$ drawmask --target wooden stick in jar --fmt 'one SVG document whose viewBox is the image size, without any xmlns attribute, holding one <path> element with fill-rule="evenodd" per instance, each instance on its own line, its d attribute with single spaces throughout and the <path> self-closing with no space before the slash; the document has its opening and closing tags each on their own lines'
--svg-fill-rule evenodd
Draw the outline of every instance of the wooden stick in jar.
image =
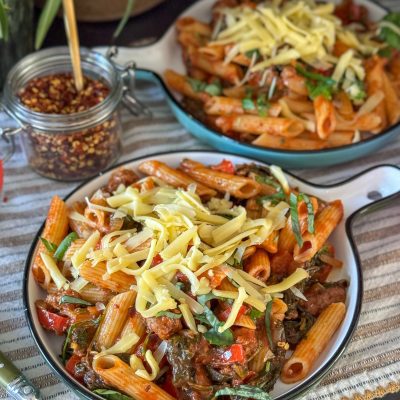
<svg viewBox="0 0 400 400">
<path fill-rule="evenodd" d="M 64 20 L 72 63 L 75 85 L 78 92 L 83 89 L 83 78 L 81 66 L 80 51 L 79 39 L 77 29 L 77 25 L 74 6 L 73 0 L 63 0 Z"/>
</svg>

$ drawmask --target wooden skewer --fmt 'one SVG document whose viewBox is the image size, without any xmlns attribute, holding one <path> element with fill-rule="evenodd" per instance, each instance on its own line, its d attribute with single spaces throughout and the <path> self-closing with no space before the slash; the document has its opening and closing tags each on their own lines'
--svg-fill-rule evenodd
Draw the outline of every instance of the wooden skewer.
<svg viewBox="0 0 400 400">
<path fill-rule="evenodd" d="M 79 39 L 77 29 L 77 25 L 75 13 L 73 0 L 63 0 L 64 22 L 66 30 L 71 58 L 75 83 L 76 88 L 79 93 L 83 88 L 83 78 L 81 66 L 80 52 Z"/>
</svg>

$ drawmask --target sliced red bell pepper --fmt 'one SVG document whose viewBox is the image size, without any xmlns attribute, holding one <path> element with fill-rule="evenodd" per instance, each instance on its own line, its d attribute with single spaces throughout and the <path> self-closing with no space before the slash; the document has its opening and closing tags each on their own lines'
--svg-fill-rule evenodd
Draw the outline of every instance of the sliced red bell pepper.
<svg viewBox="0 0 400 400">
<path fill-rule="evenodd" d="M 223 362 L 224 361 L 230 363 L 243 363 L 245 359 L 245 353 L 242 345 L 240 344 L 232 344 L 222 355 Z"/>
<path fill-rule="evenodd" d="M 211 169 L 230 174 L 234 174 L 235 172 L 235 168 L 233 164 L 230 160 L 223 159 L 220 164 L 212 166 Z"/>
<path fill-rule="evenodd" d="M 218 316 L 220 320 L 225 321 L 227 320 L 232 310 L 232 306 L 228 306 L 228 307 L 219 313 Z M 245 306 L 243 304 L 240 308 L 236 318 L 236 320 L 242 315 L 246 313 L 248 310 L 249 309 Z"/>
<path fill-rule="evenodd" d="M 76 378 L 78 381 L 83 382 L 83 376 L 77 375 L 75 371 L 75 366 L 81 361 L 82 357 L 75 354 L 73 354 L 68 360 L 66 364 L 65 363 L 65 368 L 69 374 Z"/>
<path fill-rule="evenodd" d="M 58 335 L 62 335 L 68 328 L 70 324 L 70 319 L 67 317 L 61 316 L 53 312 L 49 311 L 44 308 L 36 306 L 39 321 L 43 328 L 53 331 Z"/>
<path fill-rule="evenodd" d="M 155 266 L 163 262 L 164 261 L 160 254 L 158 254 L 153 258 L 152 263 L 152 264 L 150 265 Z"/>
</svg>

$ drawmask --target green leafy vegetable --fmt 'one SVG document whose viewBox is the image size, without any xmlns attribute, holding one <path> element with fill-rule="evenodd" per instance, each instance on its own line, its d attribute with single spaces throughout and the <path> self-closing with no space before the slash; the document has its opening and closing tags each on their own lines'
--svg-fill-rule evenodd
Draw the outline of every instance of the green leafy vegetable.
<svg viewBox="0 0 400 400">
<path fill-rule="evenodd" d="M 250 398 L 256 400 L 272 400 L 271 396 L 266 392 L 260 388 L 254 386 L 246 385 L 241 385 L 234 387 L 226 387 L 217 391 L 214 396 L 216 397 L 223 396 L 236 396 L 245 398 L 249 399 Z"/>
<path fill-rule="evenodd" d="M 54 258 L 58 261 L 60 261 L 63 257 L 68 248 L 71 246 L 72 242 L 79 238 L 76 232 L 72 232 L 66 236 L 60 244 L 56 250 L 54 254 Z"/>
<path fill-rule="evenodd" d="M 400 35 L 398 29 L 393 29 L 389 26 L 383 24 L 380 30 L 379 38 L 388 44 L 390 48 L 400 50 Z M 398 28 L 400 30 L 400 12 L 393 12 L 388 14 L 384 17 L 382 21 L 386 21 L 394 25 L 394 28 Z"/>
<path fill-rule="evenodd" d="M 117 38 L 120 34 L 124 28 L 130 17 L 135 3 L 135 0 L 127 0 L 127 4 L 125 9 L 124 14 L 117 27 L 113 35 L 113 39 Z"/>
<path fill-rule="evenodd" d="M 256 110 L 256 107 L 253 100 L 250 98 L 243 98 L 242 101 L 242 106 L 245 111 L 249 111 Z"/>
<path fill-rule="evenodd" d="M 105 399 L 110 400 L 133 400 L 132 397 L 126 395 L 111 389 L 97 389 L 93 390 L 93 393 L 99 395 Z"/>
<path fill-rule="evenodd" d="M 35 42 L 35 49 L 37 50 L 41 47 L 49 29 L 53 22 L 61 6 L 62 0 L 47 0 L 40 15 L 37 28 Z"/>
<path fill-rule="evenodd" d="M 285 200 L 285 195 L 283 191 L 282 191 L 269 195 L 261 196 L 256 199 L 258 200 L 256 200 L 258 204 L 263 204 L 263 202 L 270 201 L 274 204 L 278 203 L 282 200 Z"/>
<path fill-rule="evenodd" d="M 298 213 L 298 202 L 303 200 L 307 207 L 307 229 L 309 233 L 314 233 L 314 211 L 313 206 L 309 198 L 306 194 L 302 193 L 298 194 L 297 197 L 294 193 L 290 193 L 290 210 L 292 222 L 292 229 L 295 236 L 297 242 L 300 247 L 303 246 L 303 238 L 302 238 L 300 225 Z"/>
<path fill-rule="evenodd" d="M 269 361 L 267 361 L 265 365 L 265 372 L 269 373 L 268 372 L 270 371 L 271 367 L 271 362 Z"/>
<path fill-rule="evenodd" d="M 256 177 L 256 181 L 259 183 L 265 184 L 273 187 L 278 190 L 282 190 L 282 188 L 280 184 L 278 183 L 272 178 L 265 176 L 257 175 Z"/>
<path fill-rule="evenodd" d="M 68 329 L 66 337 L 64 341 L 62 349 L 61 358 L 64 364 L 65 364 L 67 359 L 68 353 L 68 347 L 71 341 L 71 337 L 74 327 L 78 324 L 72 324 Z"/>
<path fill-rule="evenodd" d="M 40 239 L 48 251 L 52 253 L 56 251 L 57 249 L 57 245 L 49 241 L 43 237 L 40 237 Z"/>
<path fill-rule="evenodd" d="M 228 329 L 221 333 L 217 331 L 219 327 L 223 326 L 223 325 L 214 314 L 209 307 L 206 306 L 206 302 L 217 297 L 211 294 L 203 295 L 197 297 L 198 302 L 203 305 L 204 309 L 204 315 L 208 322 L 212 326 L 210 330 L 203 334 L 204 338 L 211 344 L 220 346 L 229 345 L 234 343 L 234 339 L 232 331 Z"/>
<path fill-rule="evenodd" d="M 7 41 L 9 36 L 9 27 L 7 13 L 7 8 L 3 0 L 0 0 L 0 39 L 4 39 L 4 41 Z"/>
<path fill-rule="evenodd" d="M 188 81 L 192 88 L 195 92 L 205 92 L 213 96 L 217 96 L 221 94 L 222 92 L 222 86 L 220 81 L 215 79 L 212 83 L 208 84 L 207 83 L 197 79 L 189 77 Z"/>
<path fill-rule="evenodd" d="M 182 315 L 181 313 L 174 313 L 170 311 L 161 311 L 156 314 L 156 317 L 163 317 L 163 316 L 174 319 L 179 319 L 183 316 Z"/>
<path fill-rule="evenodd" d="M 271 324 L 271 314 L 273 301 L 272 300 L 267 303 L 265 313 L 265 322 L 266 332 L 270 348 L 272 350 L 274 347 L 272 339 Z"/>
<path fill-rule="evenodd" d="M 270 108 L 270 103 L 269 103 L 265 94 L 262 94 L 258 96 L 257 101 L 256 100 L 258 114 L 263 117 L 267 116 L 269 108 Z"/>
<path fill-rule="evenodd" d="M 332 95 L 336 88 L 336 81 L 329 77 L 327 77 L 321 74 L 315 73 L 308 71 L 300 65 L 296 65 L 296 70 L 298 73 L 306 78 L 306 85 L 309 95 L 312 100 L 321 95 L 330 100 L 332 99 Z"/>
<path fill-rule="evenodd" d="M 260 53 L 258 49 L 254 49 L 250 50 L 246 52 L 245 51 L 245 56 L 250 59 L 252 59 L 253 55 L 255 54 L 257 55 L 256 59 L 260 57 Z"/>
<path fill-rule="evenodd" d="M 248 316 L 254 320 L 258 319 L 259 318 L 263 315 L 263 312 L 260 311 L 254 308 L 252 308 L 248 315 L 250 315 Z"/>
<path fill-rule="evenodd" d="M 63 295 L 60 299 L 59 304 L 76 304 L 90 306 L 93 304 L 85 300 L 71 296 L 65 295 Z"/>
<path fill-rule="evenodd" d="M 194 318 L 201 322 L 204 325 L 210 325 L 209 321 L 207 319 L 204 315 L 200 314 L 194 314 Z"/>
</svg>

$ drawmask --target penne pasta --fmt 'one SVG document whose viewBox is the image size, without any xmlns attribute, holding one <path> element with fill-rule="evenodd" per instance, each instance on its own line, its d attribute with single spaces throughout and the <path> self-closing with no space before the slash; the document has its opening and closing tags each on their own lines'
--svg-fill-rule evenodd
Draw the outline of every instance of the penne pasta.
<svg viewBox="0 0 400 400">
<path fill-rule="evenodd" d="M 244 270 L 252 276 L 264 282 L 268 280 L 271 272 L 270 267 L 270 262 L 268 254 L 265 250 L 261 249 L 257 249 L 253 255 L 249 259 L 245 264 Z"/>
<path fill-rule="evenodd" d="M 252 141 L 252 143 L 259 146 L 266 147 L 281 149 L 289 149 L 293 150 L 298 149 L 306 150 L 321 149 L 327 146 L 324 141 L 315 139 L 306 139 L 295 137 L 279 137 L 266 133 L 261 135 L 256 139 Z"/>
<path fill-rule="evenodd" d="M 132 291 L 127 291 L 129 292 L 122 293 L 115 296 L 110 300 L 104 313 L 102 321 L 97 334 L 96 347 L 99 351 L 110 348 L 114 344 L 121 333 L 126 323 L 128 316 L 129 308 L 133 306 L 136 296 L 136 292 Z"/>
<path fill-rule="evenodd" d="M 288 361 L 286 361 L 281 374 L 281 380 L 288 384 L 297 382 L 301 380 L 309 374 L 316 360 L 326 347 L 329 341 L 338 329 L 344 318 L 346 310 L 344 303 L 333 303 L 326 308 L 320 315 L 315 323 L 307 334 L 306 338 L 301 341 Z"/>
<path fill-rule="evenodd" d="M 51 201 L 50 206 L 42 236 L 46 240 L 54 245 L 58 246 L 67 234 L 68 232 L 68 225 L 67 208 L 63 200 L 61 200 L 58 196 L 54 196 Z M 32 270 L 35 279 L 43 288 L 47 288 L 51 282 L 51 277 L 50 272 L 46 267 L 40 254 L 50 254 L 43 243 L 41 241 L 35 252 Z"/>
<path fill-rule="evenodd" d="M 251 179 L 237 176 L 214 170 L 207 168 L 202 164 L 185 158 L 181 163 L 181 166 L 184 171 L 193 178 L 205 185 L 222 192 L 226 192 L 232 194 L 232 195 L 241 199 L 246 199 L 254 196 L 259 192 L 260 188 L 258 183 Z"/>
<path fill-rule="evenodd" d="M 301 249 L 297 243 L 294 248 L 294 260 L 298 262 L 304 262 L 310 260 L 324 244 L 343 216 L 343 206 L 341 200 L 337 200 L 330 203 L 315 217 L 315 233 L 313 234 L 307 232 L 303 237 L 304 242 Z"/>
<path fill-rule="evenodd" d="M 171 396 L 157 385 L 136 375 L 133 369 L 116 356 L 110 355 L 97 357 L 93 363 L 94 370 L 107 384 L 120 390 L 132 397 L 136 399 L 169 400 L 174 400 L 174 397 Z"/>
<path fill-rule="evenodd" d="M 140 164 L 139 169 L 142 172 L 148 175 L 155 176 L 159 178 L 168 184 L 174 187 L 179 188 L 186 188 L 190 185 L 195 184 L 196 186 L 196 192 L 201 196 L 205 196 L 212 197 L 216 195 L 216 191 L 194 180 L 188 175 L 181 171 L 172 168 L 163 163 L 156 161 L 148 161 Z"/>
<path fill-rule="evenodd" d="M 314 105 L 316 122 L 317 132 L 318 136 L 322 139 L 327 139 L 334 130 L 335 132 L 336 124 L 336 119 L 334 107 L 332 102 L 328 100 L 323 96 L 318 96 L 314 101 Z"/>
</svg>

